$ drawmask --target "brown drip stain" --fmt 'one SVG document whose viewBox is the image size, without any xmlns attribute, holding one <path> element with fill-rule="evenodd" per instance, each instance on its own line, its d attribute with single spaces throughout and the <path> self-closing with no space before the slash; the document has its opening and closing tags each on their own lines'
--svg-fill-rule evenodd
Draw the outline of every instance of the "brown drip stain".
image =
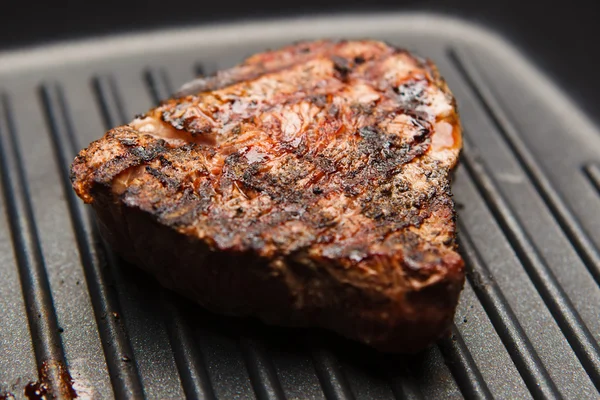
<svg viewBox="0 0 600 400">
<path fill-rule="evenodd" d="M 30 400 L 41 399 L 45 399 L 48 391 L 46 384 L 41 382 L 29 382 L 26 386 L 24 392 L 25 396 Z"/>
<path fill-rule="evenodd" d="M 24 394 L 27 399 L 32 400 L 46 400 L 58 398 L 73 399 L 78 397 L 73 385 L 73 380 L 65 366 L 60 362 L 50 360 L 43 362 L 39 372 L 39 380 L 36 382 L 29 382 L 24 389 Z M 52 387 L 50 375 L 57 375 L 58 387 Z"/>
</svg>

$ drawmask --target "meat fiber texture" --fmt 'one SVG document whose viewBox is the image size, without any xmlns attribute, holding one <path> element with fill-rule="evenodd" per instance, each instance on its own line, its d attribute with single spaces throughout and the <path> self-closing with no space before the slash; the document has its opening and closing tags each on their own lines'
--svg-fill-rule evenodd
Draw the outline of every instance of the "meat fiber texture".
<svg viewBox="0 0 600 400">
<path fill-rule="evenodd" d="M 97 212 L 102 234 L 122 257 L 155 276 L 163 284 L 217 313 L 256 317 L 270 324 L 326 328 L 385 352 L 417 352 L 448 332 L 465 279 L 462 259 L 456 251 L 456 219 L 450 185 L 450 172 L 457 162 L 461 146 L 461 128 L 453 96 L 432 63 L 379 41 L 319 41 L 301 43 L 255 55 L 235 67 L 188 83 L 178 95 L 123 126 L 116 127 L 81 151 L 72 164 L 72 183 L 77 194 Z"/>
</svg>

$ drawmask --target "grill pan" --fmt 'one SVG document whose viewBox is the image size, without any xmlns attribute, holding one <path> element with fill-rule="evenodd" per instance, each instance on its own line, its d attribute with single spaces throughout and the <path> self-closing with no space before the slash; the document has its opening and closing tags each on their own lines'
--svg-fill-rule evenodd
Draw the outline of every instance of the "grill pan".
<svg viewBox="0 0 600 400">
<path fill-rule="evenodd" d="M 0 277 L 0 398 L 39 398 L 50 384 L 58 398 L 142 398 L 259 399 L 600 398 L 600 135 L 596 126 L 540 71 L 505 39 L 482 27 L 461 20 L 429 14 L 389 13 L 265 21 L 133 34 L 0 53 Z M 452 186 L 459 213 L 459 241 L 469 274 L 450 336 L 415 356 L 383 355 L 320 330 L 267 327 L 255 320 L 219 317 L 164 289 L 144 273 L 120 260 L 99 237 L 94 217 L 70 189 L 68 167 L 76 152 L 110 128 L 153 106 L 195 75 L 234 65 L 248 55 L 298 40 L 320 38 L 377 38 L 434 59 L 457 99 L 465 131 L 465 147 Z"/>
</svg>

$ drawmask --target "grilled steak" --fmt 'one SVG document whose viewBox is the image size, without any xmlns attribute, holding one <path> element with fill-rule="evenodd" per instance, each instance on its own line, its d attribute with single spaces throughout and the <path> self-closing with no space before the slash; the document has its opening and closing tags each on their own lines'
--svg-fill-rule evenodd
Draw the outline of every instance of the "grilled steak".
<svg viewBox="0 0 600 400">
<path fill-rule="evenodd" d="M 463 261 L 455 249 L 455 216 L 448 177 L 461 149 L 461 129 L 453 97 L 433 64 L 378 41 L 318 41 L 298 44 L 252 56 L 239 66 L 187 84 L 179 95 L 124 126 L 114 128 L 81 152 L 72 164 L 72 182 L 77 194 L 97 212 L 103 234 L 121 256 L 154 275 L 160 282 L 216 312 L 233 315 L 255 316 L 271 324 L 324 327 L 387 352 L 417 352 L 448 331 L 464 281 Z"/>
</svg>

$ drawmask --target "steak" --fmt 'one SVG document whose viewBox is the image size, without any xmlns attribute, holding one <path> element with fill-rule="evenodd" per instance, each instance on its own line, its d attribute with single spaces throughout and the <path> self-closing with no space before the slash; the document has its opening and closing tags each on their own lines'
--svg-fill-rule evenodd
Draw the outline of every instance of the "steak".
<svg viewBox="0 0 600 400">
<path fill-rule="evenodd" d="M 456 216 L 450 190 L 450 175 L 461 149 L 461 129 L 454 98 L 433 63 L 378 41 L 318 41 L 304 42 L 254 55 L 235 67 L 186 84 L 178 94 L 130 123 L 113 129 L 81 151 L 72 164 L 72 183 L 77 194 L 97 212 L 101 233 L 122 257 L 154 275 L 161 283 L 213 311 L 224 314 L 257 317 L 270 324 L 326 328 L 385 352 L 416 352 L 448 333 L 465 279 L 463 262 L 456 250 Z"/>
</svg>

